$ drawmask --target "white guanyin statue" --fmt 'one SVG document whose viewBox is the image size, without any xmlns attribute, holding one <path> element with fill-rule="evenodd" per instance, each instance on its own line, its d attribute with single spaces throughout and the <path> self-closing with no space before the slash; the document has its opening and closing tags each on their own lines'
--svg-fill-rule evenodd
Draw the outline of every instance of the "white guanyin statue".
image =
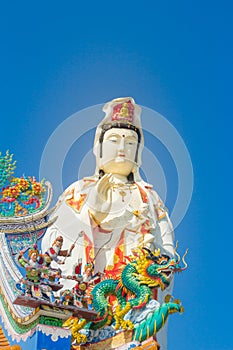
<svg viewBox="0 0 233 350">
<path fill-rule="evenodd" d="M 64 237 L 63 248 L 68 249 L 74 245 L 72 253 L 63 265 L 58 265 L 62 270 L 64 276 L 72 275 L 74 267 L 82 259 L 82 264 L 93 263 L 95 273 L 115 268 L 125 260 L 125 256 L 130 255 L 132 250 L 141 244 L 151 249 L 160 248 L 161 252 L 170 256 L 174 257 L 174 245 L 173 228 L 166 209 L 162 201 L 151 185 L 142 180 L 139 173 L 139 168 L 141 164 L 141 155 L 144 143 L 144 139 L 140 119 L 141 109 L 130 96 L 126 98 L 119 98 L 107 103 L 103 109 L 106 115 L 97 128 L 94 143 L 94 153 L 96 157 L 96 171 L 94 175 L 77 181 L 69 186 L 60 197 L 54 214 L 57 218 L 56 222 L 48 229 L 42 243 L 42 248 L 44 252 L 50 247 L 58 236 Z M 166 349 L 166 338 L 163 330 L 159 341 L 162 349 Z M 63 281 L 66 288 L 71 288 L 76 282 L 67 279 Z M 163 292 L 159 291 L 158 300 L 162 299 Z"/>
</svg>

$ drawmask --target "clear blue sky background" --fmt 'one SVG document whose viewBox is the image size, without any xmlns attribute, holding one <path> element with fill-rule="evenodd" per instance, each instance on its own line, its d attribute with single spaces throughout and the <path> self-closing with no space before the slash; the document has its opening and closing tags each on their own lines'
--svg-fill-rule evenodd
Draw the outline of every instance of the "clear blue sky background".
<svg viewBox="0 0 233 350">
<path fill-rule="evenodd" d="M 38 174 L 41 155 L 49 136 L 64 119 L 82 108 L 104 102 L 119 96 L 133 96 L 138 103 L 156 110 L 166 117 L 177 129 L 188 147 L 194 168 L 195 184 L 192 201 L 188 213 L 176 231 L 176 236 L 181 243 L 180 251 L 189 246 L 189 270 L 176 278 L 174 296 L 181 299 L 185 308 L 184 315 L 171 315 L 169 327 L 169 350 L 232 350 L 232 259 L 231 199 L 232 195 L 232 66 L 232 35 L 233 9 L 230 1 L 180 1 L 91 1 L 87 2 L 69 1 L 12 2 L 1 4 L 0 19 L 1 54 L 0 59 L 1 89 L 0 93 L 1 119 L 1 150 L 10 149 L 18 160 L 17 174 Z M 64 186 L 75 179 L 75 174 L 71 169 L 64 174 Z"/>
</svg>

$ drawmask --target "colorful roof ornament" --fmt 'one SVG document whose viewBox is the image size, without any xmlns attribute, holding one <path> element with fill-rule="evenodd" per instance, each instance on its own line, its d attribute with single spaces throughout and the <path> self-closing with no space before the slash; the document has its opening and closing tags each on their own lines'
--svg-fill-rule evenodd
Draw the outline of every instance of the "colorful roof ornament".
<svg viewBox="0 0 233 350">
<path fill-rule="evenodd" d="M 41 209 L 42 209 L 45 203 L 46 195 L 47 189 L 46 191 L 45 181 L 37 181 L 35 177 L 27 176 L 15 177 L 14 172 L 16 168 L 16 161 L 13 160 L 13 154 L 10 154 L 8 150 L 4 157 L 0 152 L 0 217 L 20 217 L 35 213 Z"/>
</svg>

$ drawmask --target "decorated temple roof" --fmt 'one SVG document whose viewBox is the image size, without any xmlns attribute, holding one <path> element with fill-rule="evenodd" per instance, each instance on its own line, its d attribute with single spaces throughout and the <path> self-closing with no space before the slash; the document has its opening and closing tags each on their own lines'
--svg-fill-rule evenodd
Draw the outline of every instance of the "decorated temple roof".
<svg viewBox="0 0 233 350">
<path fill-rule="evenodd" d="M 21 217 L 25 217 L 36 213 L 43 209 L 46 204 L 46 199 L 48 195 L 47 186 L 48 185 L 45 180 L 39 181 L 33 176 L 25 176 L 17 177 L 14 175 L 16 167 L 16 162 L 13 158 L 13 155 L 7 151 L 5 155 L 0 154 L 0 218 Z"/>
</svg>

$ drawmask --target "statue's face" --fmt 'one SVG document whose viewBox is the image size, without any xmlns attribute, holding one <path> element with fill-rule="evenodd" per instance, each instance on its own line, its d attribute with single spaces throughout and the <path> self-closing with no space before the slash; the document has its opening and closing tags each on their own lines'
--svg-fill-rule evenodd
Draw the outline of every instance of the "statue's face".
<svg viewBox="0 0 233 350">
<path fill-rule="evenodd" d="M 31 255 L 31 259 L 34 263 L 35 261 L 36 263 L 37 257 L 38 256 L 36 252 L 34 253 L 32 253 Z"/>
<path fill-rule="evenodd" d="M 102 150 L 102 168 L 105 173 L 110 173 L 123 175 L 127 176 L 131 172 L 135 166 L 135 157 L 137 148 L 138 138 L 137 134 L 133 130 L 127 129 L 113 128 L 105 132 L 103 141 Z"/>
<path fill-rule="evenodd" d="M 58 240 L 56 240 L 55 244 L 57 247 L 61 247 L 62 246 L 62 242 Z"/>
</svg>

